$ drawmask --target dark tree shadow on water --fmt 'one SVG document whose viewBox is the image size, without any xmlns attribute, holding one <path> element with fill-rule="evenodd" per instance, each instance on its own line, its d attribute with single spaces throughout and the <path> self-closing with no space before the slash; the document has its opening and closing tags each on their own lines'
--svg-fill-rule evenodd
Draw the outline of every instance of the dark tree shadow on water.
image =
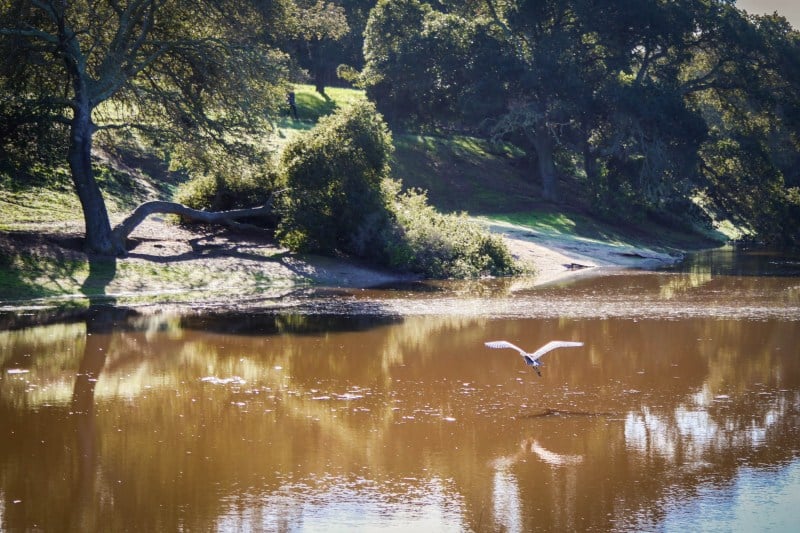
<svg viewBox="0 0 800 533">
<path fill-rule="evenodd" d="M 99 476 L 99 460 L 102 450 L 99 449 L 95 413 L 95 388 L 106 363 L 113 333 L 116 328 L 127 320 L 134 311 L 109 305 L 92 305 L 87 312 L 85 320 L 86 326 L 86 338 L 83 354 L 73 388 L 71 407 L 75 422 L 75 433 L 77 456 L 77 472 L 73 496 L 73 502 L 69 524 L 71 529 L 77 531 L 99 530 L 98 517 L 98 493 L 102 491 L 102 476 Z"/>
</svg>

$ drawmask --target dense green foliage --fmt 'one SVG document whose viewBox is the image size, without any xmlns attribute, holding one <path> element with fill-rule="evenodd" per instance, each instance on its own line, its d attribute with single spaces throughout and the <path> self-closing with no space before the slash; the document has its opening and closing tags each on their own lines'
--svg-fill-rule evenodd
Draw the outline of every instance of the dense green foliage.
<svg viewBox="0 0 800 533">
<path fill-rule="evenodd" d="M 386 226 L 388 209 L 381 188 L 382 181 L 388 175 L 392 146 L 390 133 L 370 104 L 360 104 L 323 118 L 314 129 L 292 142 L 284 149 L 281 160 L 282 185 L 289 189 L 288 193 L 284 195 L 283 218 L 279 231 L 281 240 L 293 249 L 331 253 L 338 251 L 364 257 L 378 245 L 378 236 Z"/>
<path fill-rule="evenodd" d="M 530 153 L 534 178 L 539 180 L 545 200 L 563 201 L 558 185 L 565 180 L 582 181 L 583 202 L 601 216 L 631 221 L 654 215 L 664 220 L 677 219 L 673 213 L 704 213 L 690 206 L 702 197 L 705 214 L 732 219 L 765 240 L 797 243 L 798 188 L 800 183 L 798 120 L 800 113 L 800 35 L 778 16 L 748 16 L 724 0 L 657 0 L 598 2 L 587 0 L 523 0 L 452 3 L 415 0 L 381 0 L 372 11 L 365 34 L 365 65 L 361 80 L 371 98 L 394 125 L 417 129 L 454 128 L 513 142 Z"/>
<path fill-rule="evenodd" d="M 538 186 L 537 195 L 554 207 L 568 202 L 609 220 L 637 223 L 649 219 L 676 225 L 729 219 L 759 240 L 800 245 L 800 34 L 779 16 L 748 16 L 728 0 L 467 0 L 459 2 L 436 0 L 148 0 L 104 1 L 8 0 L 0 8 L 0 136 L 0 172 L 20 180 L 42 167 L 68 169 L 84 215 L 88 247 L 106 254 L 122 251 L 109 225 L 106 202 L 117 195 L 96 172 L 92 143 L 134 140 L 195 178 L 176 198 L 197 208 L 223 209 L 261 204 L 277 189 L 276 172 L 294 192 L 287 201 L 280 235 L 295 248 L 360 255 L 385 263 L 426 255 L 414 239 L 432 242 L 464 222 L 430 213 L 422 196 L 397 194 L 387 184 L 391 137 L 381 119 L 368 107 L 334 115 L 301 140 L 293 140 L 295 131 L 311 128 L 318 115 L 336 110 L 326 86 L 345 83 L 333 74 L 338 71 L 359 86 L 396 132 L 473 136 L 496 146 L 512 146 L 527 159 L 514 167 Z M 279 170 L 273 170 L 276 125 L 286 113 L 286 95 L 296 81 L 311 79 L 319 97 L 297 92 L 301 108 Z M 447 187 L 448 172 L 441 171 L 436 190 Z M 430 226 L 403 227 L 417 217 Z M 421 216 L 404 218 L 400 204 Z M 112 199 L 111 206 L 132 207 Z"/>
<path fill-rule="evenodd" d="M 317 92 L 322 95 L 326 95 L 326 86 L 340 86 L 345 82 L 337 77 L 338 67 L 343 64 L 355 69 L 361 69 L 363 65 L 363 40 L 362 36 L 368 15 L 376 0 L 338 0 L 331 2 L 320 0 L 295 0 L 298 8 L 294 17 L 295 29 L 294 37 L 286 44 L 291 56 L 296 61 L 298 66 L 307 72 Z"/>
<path fill-rule="evenodd" d="M 172 153 L 172 157 L 191 168 L 203 170 L 216 163 L 214 157 L 223 151 L 227 158 L 257 159 L 252 146 L 242 141 L 245 133 L 268 127 L 268 117 L 275 114 L 286 93 L 286 55 L 276 47 L 288 29 L 286 20 L 293 4 L 287 0 L 259 2 L 160 0 L 78 2 L 11 0 L 0 5 L 0 53 L 5 59 L 0 68 L 0 126 L 3 148 L 14 153 L 30 151 L 30 146 L 46 140 L 39 134 L 52 131 L 62 135 L 63 159 L 67 161 L 84 216 L 87 247 L 105 254 L 124 253 L 124 242 L 112 232 L 102 191 L 93 173 L 92 150 L 95 134 L 103 129 L 135 131 Z"/>
<path fill-rule="evenodd" d="M 331 254 L 346 253 L 378 264 L 437 278 L 507 275 L 517 272 L 513 259 L 502 241 L 462 216 L 441 214 L 428 204 L 425 195 L 414 192 L 400 194 L 400 184 L 390 179 L 390 160 L 393 149 L 391 135 L 381 117 L 370 103 L 364 102 L 351 106 L 320 120 L 314 129 L 291 142 L 284 150 L 281 161 L 282 185 L 288 189 L 282 196 L 283 210 L 278 236 L 291 249 Z"/>
<path fill-rule="evenodd" d="M 392 212 L 395 223 L 394 236 L 386 241 L 389 266 L 404 270 L 423 273 L 433 278 L 472 278 L 487 275 L 501 276 L 519 274 L 520 270 L 501 237 L 490 234 L 476 223 L 467 219 L 465 214 L 441 214 L 428 204 L 426 194 L 413 190 L 399 194 L 399 183 L 392 182 L 394 190 L 391 194 L 395 199 L 392 205 Z"/>
<path fill-rule="evenodd" d="M 225 173 L 203 174 L 192 180 L 186 182 L 179 187 L 175 194 L 175 200 L 192 208 L 211 211 L 238 209 L 262 205 L 269 201 L 275 191 L 276 175 L 270 171 L 254 174 Z"/>
</svg>

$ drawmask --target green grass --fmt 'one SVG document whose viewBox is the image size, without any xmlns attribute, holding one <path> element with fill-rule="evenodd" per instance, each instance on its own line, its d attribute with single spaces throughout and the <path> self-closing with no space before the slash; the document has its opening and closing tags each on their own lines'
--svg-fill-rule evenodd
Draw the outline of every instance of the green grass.
<svg viewBox="0 0 800 533">
<path fill-rule="evenodd" d="M 482 218 L 525 227 L 543 235 L 556 237 L 563 236 L 575 236 L 587 239 L 601 240 L 610 244 L 632 243 L 629 236 L 625 236 L 618 228 L 602 223 L 578 213 L 557 211 L 547 207 L 529 209 L 523 212 L 488 215 Z"/>
<path fill-rule="evenodd" d="M 298 115 L 298 120 L 289 115 L 288 106 L 286 112 L 277 122 L 277 140 L 272 141 L 272 146 L 279 149 L 297 134 L 310 130 L 321 117 L 331 114 L 339 108 L 346 107 L 366 98 L 364 91 L 360 90 L 328 87 L 324 97 L 317 92 L 312 85 L 298 84 L 295 88 L 295 96 Z"/>
<path fill-rule="evenodd" d="M 393 166 L 393 176 L 401 180 L 406 188 L 415 188 L 427 191 L 430 202 L 439 209 L 446 212 L 466 211 L 473 213 L 513 212 L 524 209 L 537 201 L 538 185 L 521 172 L 519 166 L 524 153 L 511 144 L 493 145 L 485 140 L 463 135 L 443 136 L 404 134 L 394 133 L 395 152 Z M 326 97 L 321 96 L 311 85 L 296 85 L 295 90 L 299 121 L 284 115 L 278 122 L 277 137 L 270 142 L 273 149 L 279 150 L 295 136 L 311 129 L 321 117 L 366 98 L 362 90 L 335 88 L 326 88 Z"/>
<path fill-rule="evenodd" d="M 518 211 L 535 202 L 538 186 L 533 181 L 520 176 L 518 165 L 524 153 L 511 144 L 493 145 L 485 140 L 463 135 L 443 136 L 404 134 L 394 133 L 395 152 L 393 164 L 393 177 L 401 180 L 406 188 L 415 188 L 427 191 L 430 202 L 440 210 L 448 212 L 492 213 L 500 207 L 501 212 Z M 362 90 L 338 88 L 326 88 L 326 97 L 321 96 L 311 85 L 296 85 L 295 89 L 299 120 L 283 116 L 278 123 L 277 139 L 271 141 L 274 149 L 279 150 L 295 136 L 311 129 L 321 117 L 366 98 Z"/>
<path fill-rule="evenodd" d="M 61 257 L 45 257 L 38 255 L 24 253 L 10 258 L 6 257 L 0 260 L 5 263 L 0 272 L 0 293 L 4 302 L 14 301 L 18 299 L 47 298 L 69 296 L 95 296 L 103 294 L 104 289 L 98 279 L 113 279 L 115 272 L 115 260 L 109 259 L 92 265 L 86 260 L 78 260 Z"/>
<path fill-rule="evenodd" d="M 16 301 L 45 300 L 113 300 L 119 302 L 144 302 L 174 299 L 189 298 L 188 293 L 206 292 L 210 294 L 228 295 L 239 294 L 251 296 L 284 285 L 296 285 L 299 280 L 266 278 L 260 271 L 237 270 L 233 272 L 189 263 L 136 262 L 109 258 L 79 258 L 46 256 L 24 252 L 11 257 L 0 254 L 0 306 L 13 305 Z"/>
<path fill-rule="evenodd" d="M 40 187 L 10 188 L 12 189 L 0 188 L 0 212 L 2 216 L 0 223 L 0 229 L 9 230 L 22 224 L 82 221 L 82 210 L 77 196 L 71 187 L 62 186 L 61 182 L 51 182 L 51 184 Z M 115 172 L 103 166 L 97 173 L 97 177 L 106 198 L 107 207 L 111 215 L 127 213 L 147 197 L 139 185 L 129 181 L 124 174 Z"/>
<path fill-rule="evenodd" d="M 35 165 L 24 171 L 0 170 L 0 230 L 13 230 L 21 225 L 81 221 L 83 217 L 81 206 L 73 185 L 66 163 L 50 168 L 40 165 Z M 94 165 L 95 178 L 103 191 L 109 213 L 112 217 L 127 214 L 143 201 L 156 198 L 171 198 L 174 176 L 166 179 L 166 164 L 150 175 L 139 170 L 136 175 L 113 168 L 107 158 L 95 158 Z M 130 153 L 119 157 L 131 157 Z"/>
<path fill-rule="evenodd" d="M 493 216 L 490 218 L 518 225 L 520 225 L 539 230 L 544 232 L 561 234 L 574 232 L 578 226 L 578 222 L 575 215 L 570 215 L 559 212 L 531 211 L 525 211 L 527 212 L 502 214 Z"/>
<path fill-rule="evenodd" d="M 523 154 L 509 145 L 496 147 L 484 140 L 465 136 L 446 137 L 411 135 L 394 135 L 395 151 L 393 173 L 406 187 L 427 190 L 430 202 L 441 210 L 449 212 L 460 211 L 483 214 L 520 211 L 536 203 L 538 186 L 520 172 L 519 164 Z"/>
<path fill-rule="evenodd" d="M 81 219 L 82 213 L 79 202 L 66 169 L 61 168 L 49 169 L 35 167 L 28 172 L 12 174 L 8 171 L 0 171 L 0 229 L 8 229 L 19 223 L 61 222 Z"/>
<path fill-rule="evenodd" d="M 295 88 L 295 96 L 299 119 L 295 119 L 289 115 L 288 106 L 284 114 L 275 121 L 274 135 L 267 136 L 260 141 L 263 146 L 277 155 L 288 143 L 298 135 L 311 130 L 319 119 L 334 112 L 338 108 L 350 105 L 356 101 L 366 98 L 364 92 L 360 90 L 336 88 L 326 88 L 326 98 L 316 92 L 313 86 L 309 85 L 297 84 Z"/>
<path fill-rule="evenodd" d="M 315 122 L 323 116 L 333 113 L 336 109 L 348 106 L 356 102 L 364 100 L 366 97 L 364 91 L 351 89 L 327 87 L 325 96 L 320 95 L 311 85 L 295 85 L 295 92 L 299 118 L 302 120 L 309 120 Z"/>
<path fill-rule="evenodd" d="M 655 248 L 667 248 L 689 249 L 715 246 L 724 241 L 724 237 L 719 234 L 711 232 L 704 232 L 691 233 L 648 222 L 641 222 L 634 227 L 630 225 L 615 225 L 575 212 L 555 210 L 551 207 L 539 206 L 521 212 L 489 214 L 478 218 L 485 220 L 501 222 L 527 228 L 544 236 L 555 237 L 579 238 L 600 241 L 610 245 L 641 246 Z"/>
</svg>

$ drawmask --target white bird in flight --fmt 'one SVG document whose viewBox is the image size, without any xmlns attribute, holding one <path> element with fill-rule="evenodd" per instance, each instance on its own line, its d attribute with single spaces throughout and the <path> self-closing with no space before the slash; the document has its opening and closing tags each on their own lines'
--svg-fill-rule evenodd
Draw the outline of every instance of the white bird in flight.
<svg viewBox="0 0 800 533">
<path fill-rule="evenodd" d="M 583 342 L 567 341 L 551 341 L 546 344 L 534 352 L 529 353 L 509 342 L 504 340 L 492 341 L 484 343 L 487 347 L 496 349 L 509 348 L 516 350 L 520 353 L 528 366 L 532 366 L 536 372 L 541 378 L 541 373 L 539 369 L 541 365 L 538 360 L 545 354 L 554 349 L 565 347 L 576 347 L 583 346 Z"/>
</svg>

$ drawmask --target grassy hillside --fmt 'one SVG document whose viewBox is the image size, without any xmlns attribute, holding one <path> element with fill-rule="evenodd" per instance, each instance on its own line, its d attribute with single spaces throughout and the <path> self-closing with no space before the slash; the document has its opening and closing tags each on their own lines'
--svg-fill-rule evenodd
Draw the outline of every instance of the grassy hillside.
<svg viewBox="0 0 800 533">
<path fill-rule="evenodd" d="M 432 205 L 444 212 L 465 212 L 483 219 L 508 222 L 550 235 L 559 233 L 622 243 L 683 248 L 709 246 L 726 238 L 720 232 L 699 230 L 694 233 L 671 229 L 655 223 L 642 222 L 634 226 L 618 226 L 600 221 L 590 216 L 579 201 L 581 184 L 576 181 L 562 183 L 563 193 L 571 202 L 563 206 L 554 206 L 540 201 L 540 188 L 533 169 L 522 151 L 511 145 L 496 146 L 482 139 L 462 135 L 448 136 L 418 135 L 394 132 L 395 150 L 393 176 L 403 181 L 404 187 L 425 190 Z M 364 97 L 363 92 L 346 89 L 329 89 L 329 98 L 325 99 L 315 92 L 312 86 L 298 86 L 297 94 L 300 121 L 282 120 L 280 138 L 287 139 L 308 128 L 321 116 Z"/>
<path fill-rule="evenodd" d="M 484 216 L 517 214 L 532 224 L 537 220 L 535 213 L 541 212 L 546 219 L 553 208 L 539 203 L 539 186 L 524 154 L 513 146 L 495 146 L 484 140 L 466 136 L 429 136 L 395 133 L 394 176 L 402 180 L 405 186 L 426 190 L 432 205 L 445 212 L 462 211 Z M 131 140 L 105 139 L 98 137 L 94 168 L 105 192 L 110 214 L 120 216 L 145 199 L 170 199 L 176 187 L 186 176 L 168 171 L 166 163 L 158 159 L 149 147 Z M 15 175 L 0 168 L 0 229 L 10 229 L 19 224 L 81 220 L 80 206 L 72 188 L 68 170 L 65 165 L 54 169 L 35 167 L 26 173 Z M 319 118 L 365 97 L 362 91 L 328 87 L 326 97 L 322 97 L 309 85 L 299 85 L 295 88 L 299 119 L 289 117 L 288 107 L 275 124 L 275 133 L 266 141 L 276 153 L 292 138 L 312 128 Z M 574 196 L 566 183 L 567 196 Z M 574 228 L 586 226 L 575 222 Z"/>
<path fill-rule="evenodd" d="M 492 220 L 511 222 L 545 232 L 559 231 L 587 237 L 684 247 L 697 242 L 698 236 L 665 231 L 659 227 L 619 228 L 596 222 L 576 205 L 569 209 L 543 204 L 539 201 L 539 188 L 523 153 L 511 146 L 495 146 L 483 140 L 465 136 L 425 136 L 395 133 L 394 175 L 407 187 L 427 190 L 430 203 L 443 212 L 463 211 Z M 176 187 L 187 176 L 168 171 L 167 164 L 154 155 L 156 151 L 134 140 L 114 142 L 98 137 L 95 163 L 97 175 L 103 187 L 112 219 L 119 219 L 140 202 L 149 199 L 171 199 Z M 14 174 L 0 167 L 0 231 L 82 223 L 82 216 L 66 166 L 57 168 L 35 167 L 26 172 Z M 365 97 L 362 91 L 330 88 L 326 98 L 315 92 L 312 86 L 301 85 L 295 88 L 299 119 L 289 117 L 288 108 L 276 124 L 276 134 L 267 141 L 276 153 L 293 137 L 312 128 L 319 118 Z M 567 196 L 575 196 L 566 182 Z"/>
<path fill-rule="evenodd" d="M 54 168 L 37 166 L 24 170 L 14 170 L 0 167 L 0 231 L 6 231 L 34 225 L 83 221 L 81 207 L 73 187 L 68 168 L 65 163 Z M 166 164 L 150 153 L 147 147 L 126 144 L 112 147 L 105 147 L 99 143 L 94 160 L 95 175 L 103 191 L 111 218 L 121 218 L 142 201 L 157 199 L 171 199 L 177 184 L 187 178 L 180 173 L 170 172 Z"/>
</svg>

